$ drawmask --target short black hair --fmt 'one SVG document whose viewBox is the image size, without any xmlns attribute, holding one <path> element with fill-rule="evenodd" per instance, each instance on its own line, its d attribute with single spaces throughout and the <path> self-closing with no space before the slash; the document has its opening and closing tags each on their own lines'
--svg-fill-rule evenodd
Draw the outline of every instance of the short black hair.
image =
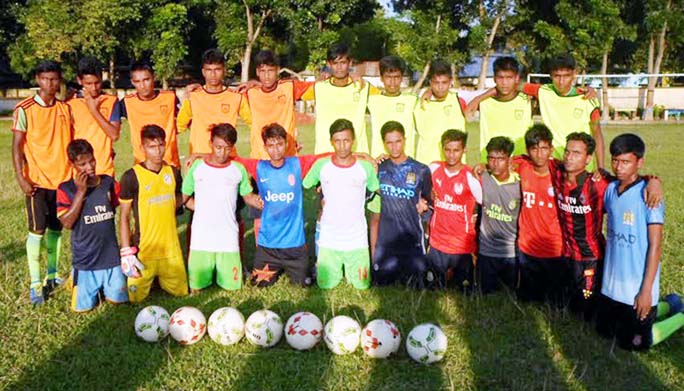
<svg viewBox="0 0 684 391">
<path fill-rule="evenodd" d="M 342 118 L 334 121 L 331 125 L 329 130 L 330 134 L 330 138 L 332 139 L 333 135 L 340 132 L 347 130 L 351 130 L 353 138 L 355 138 L 355 133 L 353 123 L 346 119 Z"/>
<path fill-rule="evenodd" d="M 452 76 L 451 64 L 445 60 L 439 59 L 434 59 L 430 64 L 430 68 L 429 72 L 428 79 L 431 79 L 436 76 L 443 76 L 445 75 L 451 78 Z"/>
<path fill-rule="evenodd" d="M 146 125 L 142 127 L 141 134 L 141 141 L 148 140 L 155 140 L 160 139 L 164 141 L 166 137 L 166 133 L 163 128 L 157 125 L 152 124 Z"/>
<path fill-rule="evenodd" d="M 225 57 L 217 48 L 212 48 L 205 51 L 202 56 L 202 66 L 207 65 L 213 64 L 224 65 L 225 67 Z"/>
<path fill-rule="evenodd" d="M 401 71 L 402 75 L 403 75 L 406 69 L 406 65 L 404 60 L 400 57 L 392 55 L 382 57 L 379 62 L 380 75 L 383 75 L 388 72 L 397 71 Z"/>
<path fill-rule="evenodd" d="M 132 74 L 133 72 L 140 71 L 147 71 L 154 75 L 154 69 L 152 65 L 149 61 L 141 60 L 137 60 L 133 62 L 132 62 L 130 66 L 130 73 Z"/>
<path fill-rule="evenodd" d="M 596 147 L 596 143 L 594 138 L 590 134 L 583 132 L 574 132 L 569 134 L 566 138 L 566 142 L 573 141 L 580 141 L 584 143 L 587 149 L 587 154 L 590 155 L 594 153 Z"/>
<path fill-rule="evenodd" d="M 230 144 L 235 145 L 237 141 L 237 132 L 234 126 L 228 123 L 220 123 L 209 126 L 209 130 L 211 135 L 210 138 L 212 140 L 215 138 L 219 138 Z"/>
<path fill-rule="evenodd" d="M 490 139 L 487 144 L 486 149 L 487 153 L 496 152 L 501 152 L 505 153 L 509 158 L 512 154 L 515 146 L 513 141 L 509 138 L 504 136 L 498 136 Z"/>
<path fill-rule="evenodd" d="M 102 79 L 102 69 L 103 65 L 97 58 L 90 56 L 84 57 L 79 60 L 77 68 L 77 77 L 81 78 L 86 75 L 92 75 Z"/>
<path fill-rule="evenodd" d="M 448 143 L 458 141 L 460 141 L 463 147 L 465 148 L 467 144 L 467 140 L 468 138 L 467 133 L 461 130 L 457 129 L 449 129 L 444 132 L 441 137 L 441 144 L 442 148 Z"/>
<path fill-rule="evenodd" d="M 333 61 L 340 57 L 345 57 L 350 58 L 350 51 L 349 47 L 346 43 L 342 42 L 338 42 L 330 46 L 327 51 L 326 56 L 326 61 Z"/>
<path fill-rule="evenodd" d="M 74 139 L 68 144 L 67 149 L 68 158 L 72 163 L 76 161 L 78 157 L 83 155 L 90 154 L 95 154 L 92 145 L 87 141 L 83 139 Z"/>
<path fill-rule="evenodd" d="M 573 56 L 569 53 L 565 53 L 555 57 L 550 60 L 549 65 L 549 71 L 551 72 L 562 69 L 570 69 L 574 70 L 576 67 L 576 62 Z"/>
<path fill-rule="evenodd" d="M 530 148 L 538 145 L 540 142 L 545 141 L 551 146 L 553 141 L 553 135 L 549 128 L 545 125 L 541 124 L 535 124 L 528 129 L 525 134 L 524 137 L 526 148 Z"/>
<path fill-rule="evenodd" d="M 514 57 L 508 56 L 500 57 L 495 60 L 493 64 L 494 75 L 495 74 L 500 71 L 512 71 L 519 75 L 520 67 L 518 61 Z"/>
<path fill-rule="evenodd" d="M 37 76 L 42 73 L 53 72 L 58 73 L 61 79 L 62 73 L 62 69 L 60 64 L 54 61 L 50 60 L 43 60 L 38 64 L 34 70 L 34 74 Z"/>
<path fill-rule="evenodd" d="M 386 134 L 390 133 L 391 132 L 397 132 L 401 133 L 402 136 L 405 137 L 405 129 L 403 125 L 399 122 L 395 121 L 389 121 L 382 125 L 380 132 L 382 140 L 384 141 Z"/>
<path fill-rule="evenodd" d="M 265 125 L 262 129 L 261 135 L 264 143 L 269 139 L 277 138 L 287 140 L 287 133 L 283 126 L 277 123 L 270 123 L 272 124 Z"/>
<path fill-rule="evenodd" d="M 257 68 L 262 65 L 273 66 L 280 67 L 279 61 L 276 55 L 273 51 L 269 50 L 263 50 L 258 52 L 255 56 L 254 60 L 254 64 L 255 68 Z"/>
<path fill-rule="evenodd" d="M 645 155 L 645 143 L 638 135 L 630 133 L 626 133 L 617 136 L 610 144 L 610 150 L 611 156 L 618 156 L 623 154 L 632 153 L 639 159 L 643 158 Z"/>
</svg>

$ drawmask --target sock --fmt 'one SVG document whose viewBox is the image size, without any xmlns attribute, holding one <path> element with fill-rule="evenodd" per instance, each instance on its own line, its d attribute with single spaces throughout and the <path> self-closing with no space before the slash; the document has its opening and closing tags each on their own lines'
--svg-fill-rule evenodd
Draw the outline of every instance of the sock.
<svg viewBox="0 0 684 391">
<path fill-rule="evenodd" d="M 684 326 L 684 313 L 678 313 L 664 320 L 655 323 L 652 327 L 652 336 L 653 340 L 652 345 L 655 345 L 663 341 L 676 331 Z"/>
<path fill-rule="evenodd" d="M 54 231 L 48 229 L 46 235 L 47 263 L 47 279 L 52 279 L 56 278 L 57 274 L 58 261 L 60 256 L 61 251 L 61 231 Z"/>
<path fill-rule="evenodd" d="M 316 221 L 315 232 L 315 254 L 317 258 L 319 250 L 319 246 L 320 226 L 320 220 L 318 220 Z"/>
<path fill-rule="evenodd" d="M 664 316 L 669 314 L 670 310 L 670 307 L 668 303 L 664 301 L 660 301 L 657 305 L 657 311 L 656 318 L 660 318 Z"/>
<path fill-rule="evenodd" d="M 26 244 L 26 249 L 30 278 L 30 287 L 38 289 L 41 287 L 40 258 L 41 243 L 43 235 L 33 233 L 29 232 Z"/>
</svg>

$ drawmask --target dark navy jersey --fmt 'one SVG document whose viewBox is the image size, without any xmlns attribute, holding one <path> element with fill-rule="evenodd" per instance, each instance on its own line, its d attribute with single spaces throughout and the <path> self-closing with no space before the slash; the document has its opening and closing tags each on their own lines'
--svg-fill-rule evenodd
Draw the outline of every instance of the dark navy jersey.
<svg viewBox="0 0 684 391">
<path fill-rule="evenodd" d="M 381 246 L 394 253 L 401 252 L 425 252 L 424 232 L 420 217 L 415 206 L 421 198 L 431 200 L 432 183 L 430 169 L 425 165 L 411 158 L 409 158 L 398 165 L 387 159 L 378 166 L 378 176 L 380 183 L 379 193 L 381 202 L 380 217 L 377 246 Z"/>
<path fill-rule="evenodd" d="M 115 208 L 118 204 L 118 199 L 115 189 L 115 182 L 112 177 L 105 175 L 100 175 L 100 184 L 87 190 L 80 216 L 73 227 L 71 235 L 72 250 L 73 254 L 72 264 L 75 269 L 82 270 L 98 270 L 110 268 L 119 265 L 120 261 L 115 226 Z M 76 193 L 76 186 L 73 179 L 59 185 L 57 196 L 57 211 L 60 216 L 69 210 Z"/>
</svg>

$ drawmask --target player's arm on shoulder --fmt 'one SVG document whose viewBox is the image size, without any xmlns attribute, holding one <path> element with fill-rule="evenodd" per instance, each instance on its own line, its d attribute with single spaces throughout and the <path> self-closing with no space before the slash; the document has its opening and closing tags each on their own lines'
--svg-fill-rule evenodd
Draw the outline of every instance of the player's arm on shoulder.
<svg viewBox="0 0 684 391">
<path fill-rule="evenodd" d="M 539 91 L 539 90 L 542 86 L 541 84 L 535 83 L 523 83 L 520 91 L 527 95 L 536 99 L 538 99 Z"/>
<path fill-rule="evenodd" d="M 183 101 L 177 117 L 177 128 L 179 132 L 183 132 L 189 129 L 190 125 L 192 121 L 192 111 L 189 96 Z"/>
<path fill-rule="evenodd" d="M 332 151 L 320 154 L 314 155 L 302 155 L 298 156 L 299 164 L 300 162 L 301 173 L 303 179 L 311 169 L 316 162 L 320 159 L 332 156 L 333 155 Z"/>
<path fill-rule="evenodd" d="M 316 161 L 308 172 L 305 176 L 302 182 L 302 186 L 306 189 L 309 189 L 317 185 L 320 181 L 320 172 L 323 166 L 328 162 L 329 162 L 329 158 L 323 158 L 325 159 L 320 159 Z"/>
<path fill-rule="evenodd" d="M 603 134 L 601 125 L 600 120 L 600 108 L 596 107 L 591 114 L 590 125 L 592 136 L 596 143 L 595 153 L 597 161 L 597 168 L 604 168 L 605 166 L 604 162 L 605 154 L 605 146 Z"/>
<path fill-rule="evenodd" d="M 378 164 L 376 160 L 377 159 L 372 158 L 368 153 L 360 152 L 354 152 L 353 154 L 356 158 L 367 162 L 371 164 L 376 172 L 377 172 L 378 168 Z"/>
<path fill-rule="evenodd" d="M 472 174 L 469 171 L 466 175 L 468 185 L 473 196 L 477 203 L 481 205 L 483 201 L 483 191 L 481 183 L 478 176 L 478 179 Z"/>
<path fill-rule="evenodd" d="M 664 196 L 663 184 L 661 179 L 657 176 L 653 175 L 648 175 L 643 178 L 648 182 L 644 190 L 644 198 L 646 205 L 650 208 L 655 208 L 659 206 L 663 200 Z"/>
<path fill-rule="evenodd" d="M 472 119 L 472 115 L 479 110 L 479 106 L 481 102 L 489 98 L 496 96 L 497 92 L 495 87 L 493 87 L 488 89 L 484 92 L 473 98 L 466 106 L 464 110 L 464 114 L 468 120 Z"/>
<path fill-rule="evenodd" d="M 368 162 L 362 159 L 360 162 L 364 168 L 367 176 L 367 181 L 366 186 L 368 191 L 375 192 L 379 189 L 380 185 L 376 170 L 372 163 Z"/>
</svg>

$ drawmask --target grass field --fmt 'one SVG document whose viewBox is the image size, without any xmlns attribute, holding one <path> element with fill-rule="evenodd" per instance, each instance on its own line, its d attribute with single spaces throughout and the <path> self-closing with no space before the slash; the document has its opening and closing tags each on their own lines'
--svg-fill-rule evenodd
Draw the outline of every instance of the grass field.
<svg viewBox="0 0 684 391">
<path fill-rule="evenodd" d="M 43 306 L 33 310 L 28 301 L 28 273 L 25 255 L 26 223 L 23 199 L 12 174 L 10 121 L 2 121 L 0 127 L 0 261 L 0 388 L 9 390 L 132 389 L 337 390 L 435 390 L 442 389 L 521 390 L 639 390 L 684 389 L 684 331 L 646 353 L 636 354 L 620 351 L 613 343 L 599 338 L 591 327 L 566 312 L 553 311 L 543 306 L 518 303 L 508 291 L 485 297 L 464 297 L 453 292 L 417 292 L 399 288 L 375 288 L 360 293 L 345 285 L 330 292 L 290 287 L 285 278 L 269 290 L 249 287 L 234 293 L 212 288 L 198 295 L 176 299 L 156 290 L 143 305 L 101 306 L 86 315 L 69 312 L 69 293 L 63 289 Z M 184 304 L 198 307 L 207 317 L 220 306 L 236 306 L 246 317 L 257 309 L 271 308 L 285 321 L 294 311 L 309 310 L 325 321 L 338 314 L 347 314 L 363 323 L 376 318 L 387 318 L 397 323 L 404 337 L 415 324 L 428 321 L 441 323 L 450 345 L 443 363 L 424 367 L 411 361 L 402 345 L 398 356 L 378 362 L 366 357 L 360 350 L 349 356 L 334 356 L 322 343 L 310 352 L 295 352 L 282 340 L 273 350 L 258 349 L 244 340 L 230 348 L 217 345 L 207 337 L 194 346 L 182 347 L 168 339 L 158 344 L 148 344 L 137 339 L 132 328 L 135 315 L 144 305 L 159 304 L 171 312 Z M 667 208 L 661 292 L 684 291 L 684 186 L 682 144 L 683 125 L 610 126 L 606 130 L 607 141 L 623 131 L 637 131 L 647 142 L 647 172 L 660 175 L 665 183 Z M 117 175 L 123 173 L 132 158 L 126 134 L 117 144 Z M 306 211 L 309 237 L 316 212 L 313 194 L 307 193 Z M 70 261 L 69 241 L 64 239 L 60 270 L 66 276 Z M 254 236 L 248 234 L 246 264 L 250 265 Z M 247 149 L 246 128 L 241 128 L 240 152 Z M 181 153 L 187 152 L 187 134 L 181 137 Z M 471 141 L 477 140 L 477 126 L 471 126 Z M 306 152 L 312 149 L 313 141 L 304 139 Z M 184 238 L 185 223 L 179 225 L 179 234 Z"/>
</svg>

